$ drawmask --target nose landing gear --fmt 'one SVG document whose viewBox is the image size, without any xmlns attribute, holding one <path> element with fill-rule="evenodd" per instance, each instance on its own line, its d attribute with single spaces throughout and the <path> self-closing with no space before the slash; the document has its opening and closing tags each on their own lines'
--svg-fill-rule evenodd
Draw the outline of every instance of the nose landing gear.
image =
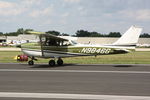
<svg viewBox="0 0 150 100">
<path fill-rule="evenodd" d="M 29 60 L 31 61 L 28 61 L 28 65 L 34 65 L 34 61 L 33 60 Z"/>
<path fill-rule="evenodd" d="M 32 59 L 28 61 L 28 65 L 34 65 L 34 60 L 38 61 L 36 60 L 38 59 L 34 59 L 36 58 L 32 56 L 31 58 Z"/>
</svg>

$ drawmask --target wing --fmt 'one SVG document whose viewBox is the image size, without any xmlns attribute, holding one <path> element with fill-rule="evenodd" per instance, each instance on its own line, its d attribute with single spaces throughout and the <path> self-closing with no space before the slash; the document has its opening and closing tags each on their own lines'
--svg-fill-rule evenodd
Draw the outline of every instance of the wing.
<svg viewBox="0 0 150 100">
<path fill-rule="evenodd" d="M 77 43 L 73 40 L 77 40 L 77 37 L 65 36 L 57 36 L 50 34 L 48 34 L 44 32 L 38 32 L 32 31 L 28 31 L 29 34 L 32 34 L 39 35 L 40 41 L 41 42 L 45 41 L 45 39 L 46 37 L 46 40 L 50 40 L 63 41 L 67 41 L 72 45 L 76 45 Z"/>
<path fill-rule="evenodd" d="M 60 37 L 50 34 L 48 34 L 44 32 L 39 32 L 33 31 L 29 31 L 26 33 L 32 34 L 39 35 L 39 37 L 45 37 L 50 39 L 54 39 L 62 41 L 68 41 L 68 39 Z"/>
<path fill-rule="evenodd" d="M 68 39 L 63 39 L 65 38 L 58 37 L 54 35 L 48 34 L 44 33 L 46 34 L 41 34 L 42 37 L 45 37 L 51 39 L 63 41 L 68 41 Z"/>
</svg>

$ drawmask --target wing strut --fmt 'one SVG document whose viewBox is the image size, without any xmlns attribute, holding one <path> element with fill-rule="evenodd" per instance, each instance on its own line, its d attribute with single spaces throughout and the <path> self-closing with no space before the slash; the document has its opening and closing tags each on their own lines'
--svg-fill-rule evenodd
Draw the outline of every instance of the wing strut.
<svg viewBox="0 0 150 100">
<path fill-rule="evenodd" d="M 42 57 L 44 57 L 43 47 L 43 43 L 42 39 L 43 35 L 42 34 L 38 37 L 40 38 L 41 48 Z"/>
</svg>

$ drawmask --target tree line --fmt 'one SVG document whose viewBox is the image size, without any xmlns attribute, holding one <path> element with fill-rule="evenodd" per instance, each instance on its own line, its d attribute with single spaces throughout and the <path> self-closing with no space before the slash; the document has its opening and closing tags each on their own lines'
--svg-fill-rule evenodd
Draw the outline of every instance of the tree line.
<svg viewBox="0 0 150 100">
<path fill-rule="evenodd" d="M 80 37 L 121 37 L 121 33 L 119 32 L 111 32 L 108 34 L 104 34 L 96 32 L 90 32 L 86 30 L 77 30 L 77 32 L 75 33 L 76 34 L 71 36 Z M 29 31 L 35 31 L 32 29 L 27 29 L 19 28 L 16 32 L 12 32 L 6 33 L 0 32 L 0 36 L 17 36 L 21 34 L 29 34 L 28 30 Z M 69 34 L 65 33 L 61 33 L 57 31 L 56 31 L 52 30 L 54 31 L 48 31 L 44 33 L 55 35 L 58 36 L 69 36 Z M 144 33 L 140 35 L 140 37 L 145 38 L 150 38 L 150 34 L 146 33 Z"/>
</svg>

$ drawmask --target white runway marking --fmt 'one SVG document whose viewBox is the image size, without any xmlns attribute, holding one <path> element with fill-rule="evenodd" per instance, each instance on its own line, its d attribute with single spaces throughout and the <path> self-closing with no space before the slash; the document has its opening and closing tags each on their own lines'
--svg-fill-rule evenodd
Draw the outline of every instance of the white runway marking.
<svg viewBox="0 0 150 100">
<path fill-rule="evenodd" d="M 99 95 L 83 94 L 72 94 L 56 93 L 25 93 L 9 92 L 0 92 L 0 97 L 2 97 L 9 98 L 7 97 L 16 98 L 48 98 L 63 99 L 80 99 L 95 100 L 102 100 L 100 99 L 105 100 L 150 100 L 150 97 L 148 96 L 127 96 L 111 95 Z"/>
<path fill-rule="evenodd" d="M 101 71 L 87 70 L 49 70 L 51 69 L 43 70 L 38 70 L 34 69 L 36 70 L 32 70 L 28 69 L 30 70 L 24 69 L 0 69 L 0 72 L 58 72 L 67 73 L 65 72 L 72 73 L 121 73 L 136 74 L 150 74 L 150 72 L 148 71 Z"/>
</svg>

